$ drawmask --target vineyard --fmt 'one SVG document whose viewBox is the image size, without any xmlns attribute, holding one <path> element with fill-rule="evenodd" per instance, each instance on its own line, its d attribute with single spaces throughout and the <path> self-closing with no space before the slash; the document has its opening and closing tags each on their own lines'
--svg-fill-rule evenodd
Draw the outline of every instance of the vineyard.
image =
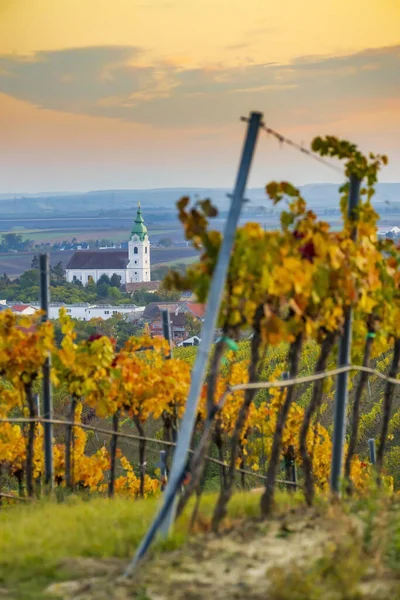
<svg viewBox="0 0 400 600">
<path fill-rule="evenodd" d="M 329 492 L 333 447 L 336 380 L 330 373 L 337 365 L 339 343 L 347 319 L 353 319 L 349 374 L 350 401 L 347 407 L 341 496 L 367 499 L 376 487 L 389 495 L 400 486 L 399 406 L 396 401 L 397 379 L 400 363 L 400 250 L 393 242 L 377 240 L 377 216 L 371 202 L 379 170 L 387 161 L 386 157 L 372 154 L 365 156 L 352 144 L 331 137 L 314 139 L 313 152 L 343 161 L 346 178 L 361 181 L 360 201 L 356 210 L 348 213 L 349 183 L 341 187 L 342 230 L 333 232 L 328 224 L 310 210 L 297 189 L 288 182 L 271 182 L 265 187 L 268 198 L 275 204 L 284 203 L 279 231 L 265 231 L 258 223 L 248 223 L 237 230 L 218 322 L 223 334 L 214 345 L 200 399 L 188 463 L 180 491 L 177 516 L 182 515 L 189 504 L 193 509 L 190 527 L 195 530 L 204 491 L 212 489 L 217 494 L 206 527 L 221 532 L 234 491 L 262 487 L 259 513 L 266 518 L 274 514 L 279 488 L 296 491 L 311 508 Z M 131 339 L 118 351 L 114 339 L 98 335 L 77 342 L 72 321 L 64 314 L 61 319 L 61 339 L 56 342 L 52 323 L 40 317 L 18 317 L 6 310 L 0 313 L 0 490 L 3 510 L 13 510 L 9 505 L 53 494 L 61 501 L 72 495 L 145 498 L 161 495 L 165 486 L 188 395 L 196 349 L 171 351 L 167 342 L 145 335 Z M 208 199 L 191 204 L 187 197 L 177 203 L 186 238 L 200 254 L 200 262 L 189 266 L 185 274 L 170 271 L 163 285 L 168 289 L 193 291 L 200 302 L 206 302 L 223 238 L 211 225 L 218 212 Z M 50 357 L 55 411 L 52 448 L 53 480 L 46 482 L 44 431 L 47 422 L 38 412 L 43 366 Z M 369 462 L 367 439 L 377 437 L 376 465 Z M 121 442 L 125 436 L 135 440 L 135 453 L 122 453 Z M 105 427 L 108 441 L 95 445 L 92 431 Z M 156 459 L 159 449 L 165 449 L 165 469 Z"/>
</svg>

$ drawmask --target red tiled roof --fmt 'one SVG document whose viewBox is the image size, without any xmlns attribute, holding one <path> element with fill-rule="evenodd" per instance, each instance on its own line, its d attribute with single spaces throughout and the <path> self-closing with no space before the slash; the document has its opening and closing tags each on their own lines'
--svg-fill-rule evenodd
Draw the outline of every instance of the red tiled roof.
<svg viewBox="0 0 400 600">
<path fill-rule="evenodd" d="M 205 304 L 188 302 L 187 301 L 186 305 L 188 309 L 192 314 L 198 318 L 204 318 L 205 310 Z"/>
<path fill-rule="evenodd" d="M 11 310 L 15 312 L 21 312 L 25 310 L 26 308 L 30 308 L 30 305 L 28 304 L 19 304 L 11 307 Z"/>
</svg>

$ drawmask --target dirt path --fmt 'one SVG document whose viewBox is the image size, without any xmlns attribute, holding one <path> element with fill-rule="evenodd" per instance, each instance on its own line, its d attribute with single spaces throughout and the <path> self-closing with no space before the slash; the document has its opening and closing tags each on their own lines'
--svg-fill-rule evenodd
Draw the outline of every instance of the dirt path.
<svg viewBox="0 0 400 600">
<path fill-rule="evenodd" d="M 179 550 L 154 556 L 144 564 L 132 580 L 122 581 L 117 579 L 125 567 L 124 561 L 81 559 L 69 562 L 61 566 L 76 575 L 73 581 L 50 585 L 44 596 L 69 600 L 126 600 L 131 597 L 140 600 L 218 600 L 227 599 L 266 600 L 311 600 L 329 598 L 337 600 L 400 598 L 400 583 L 382 569 L 366 563 L 358 551 L 362 546 L 363 528 L 360 521 L 337 513 L 332 509 L 322 515 L 316 510 L 302 510 L 269 522 L 253 522 L 232 524 L 230 531 L 219 537 L 209 534 L 195 538 Z M 334 582 L 336 592 L 329 596 L 306 578 L 312 566 L 322 564 L 328 554 L 333 561 L 322 575 L 323 580 Z M 341 571 L 347 580 L 342 594 L 340 578 Z M 343 564 L 337 573 L 335 568 L 341 560 Z"/>
</svg>

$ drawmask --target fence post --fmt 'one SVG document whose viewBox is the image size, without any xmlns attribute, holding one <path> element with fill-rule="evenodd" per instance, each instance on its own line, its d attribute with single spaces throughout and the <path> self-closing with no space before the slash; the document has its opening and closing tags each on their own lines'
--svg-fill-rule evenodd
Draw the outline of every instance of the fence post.
<svg viewBox="0 0 400 600">
<path fill-rule="evenodd" d="M 376 463 L 376 452 L 375 439 L 372 439 L 372 438 L 368 440 L 369 454 L 369 460 L 372 465 L 375 465 Z"/>
<path fill-rule="evenodd" d="M 206 369 L 225 287 L 225 283 L 235 238 L 236 231 L 244 199 L 244 194 L 262 119 L 262 113 L 252 112 L 248 121 L 248 126 L 239 168 L 221 246 L 219 252 L 216 266 L 211 283 L 201 335 L 201 339 L 192 373 L 191 384 L 185 411 L 180 428 L 171 471 L 162 504 L 149 529 L 141 542 L 133 559 L 125 572 L 125 576 L 131 575 L 136 566 L 147 551 L 159 529 L 163 536 L 167 536 L 175 517 L 176 503 L 176 494 L 182 482 L 186 466 L 187 457 L 197 416 L 197 409 L 201 388 L 205 377 Z"/>
<path fill-rule="evenodd" d="M 163 334 L 166 341 L 168 342 L 169 346 L 169 356 L 166 358 L 170 359 L 172 356 L 172 342 L 171 344 L 172 339 L 170 322 L 170 318 L 169 311 L 167 310 L 163 310 L 162 312 L 162 316 Z"/>
<path fill-rule="evenodd" d="M 39 256 L 40 274 L 40 292 L 41 310 L 43 311 L 42 322 L 48 321 L 49 305 L 49 291 L 50 275 L 49 256 L 47 253 Z M 49 491 L 53 488 L 53 449 L 52 445 L 53 431 L 52 423 L 44 422 L 44 439 L 45 485 Z M 49 355 L 45 360 L 42 371 L 43 373 L 43 419 L 52 419 L 53 417 L 50 376 L 51 362 L 51 358 Z"/>
<path fill-rule="evenodd" d="M 339 495 L 340 487 L 340 480 L 342 472 L 345 435 L 347 402 L 348 398 L 348 372 L 338 374 L 335 403 L 334 428 L 330 486 L 332 492 Z M 352 310 L 349 309 L 344 325 L 343 334 L 340 340 L 338 366 L 340 367 L 350 365 L 351 355 L 352 323 Z M 350 180 L 348 211 L 348 216 L 354 223 L 351 237 L 355 242 L 357 234 L 356 219 L 360 193 L 360 186 L 361 180 L 354 175 L 351 175 Z"/>
</svg>

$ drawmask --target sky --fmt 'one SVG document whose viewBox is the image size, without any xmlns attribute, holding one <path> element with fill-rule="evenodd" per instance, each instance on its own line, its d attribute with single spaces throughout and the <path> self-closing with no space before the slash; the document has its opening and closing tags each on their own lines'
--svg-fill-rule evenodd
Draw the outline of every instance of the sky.
<svg viewBox="0 0 400 600">
<path fill-rule="evenodd" d="M 381 0 L 375 3 L 353 0 L 153 0 L 0 0 L 0 193 L 171 187 L 233 187 L 246 126 L 239 118 L 255 110 L 263 112 L 265 124 L 306 147 L 315 135 L 333 134 L 357 142 L 362 150 L 386 153 L 391 161 L 381 176 L 381 181 L 400 181 L 400 0 Z M 279 143 L 261 131 L 248 185 L 261 187 L 271 179 L 288 179 L 297 184 L 340 181 L 340 174 Z"/>
</svg>

